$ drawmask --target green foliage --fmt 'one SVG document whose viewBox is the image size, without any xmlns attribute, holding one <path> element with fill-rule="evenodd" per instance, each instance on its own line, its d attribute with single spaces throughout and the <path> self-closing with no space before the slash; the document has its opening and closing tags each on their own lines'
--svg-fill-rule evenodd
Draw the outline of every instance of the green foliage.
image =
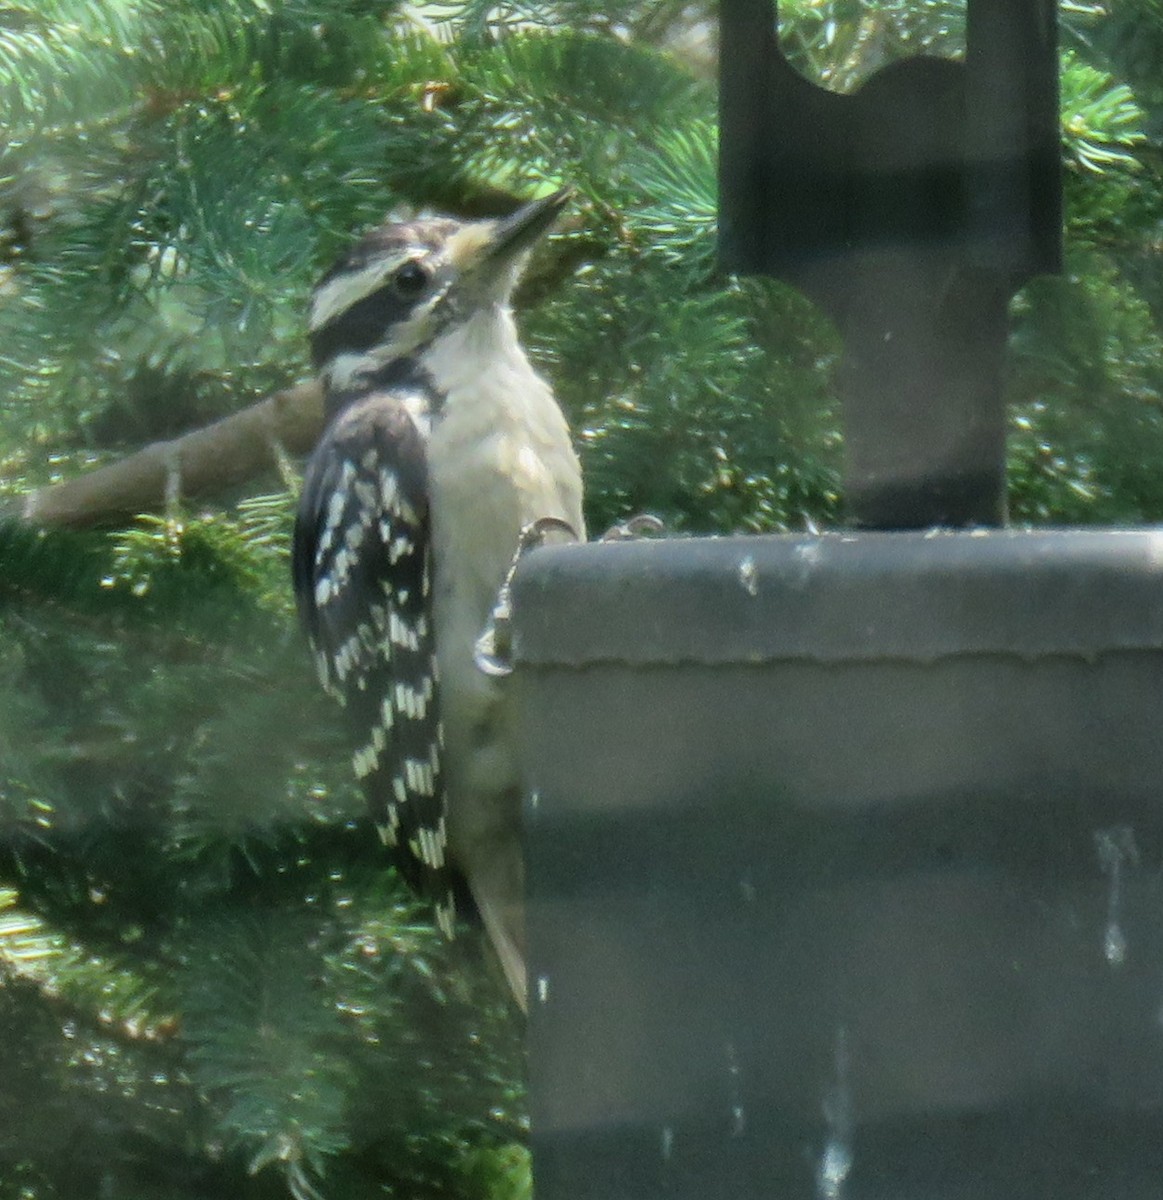
<svg viewBox="0 0 1163 1200">
<path fill-rule="evenodd" d="M 1113 167 L 1131 168 L 1138 165 L 1133 148 L 1145 140 L 1141 129 L 1143 114 L 1129 86 L 1115 83 L 1108 75 L 1067 52 L 1063 57 L 1061 84 L 1062 121 L 1068 162 L 1099 174 Z"/>
<path fill-rule="evenodd" d="M 593 529 L 648 509 L 682 531 L 779 530 L 839 519 L 842 438 L 832 379 L 840 348 L 827 322 L 800 296 L 776 281 L 722 279 L 715 270 L 716 116 L 706 37 L 716 6 L 684 0 L 393 3 L 389 0 L 27 0 L 0 9 L 0 94 L 7 137 L 0 156 L 0 451 L 9 492 L 69 475 L 231 411 L 307 373 L 302 317 L 312 277 L 355 232 L 401 204 L 501 213 L 519 196 L 570 183 L 579 195 L 570 220 L 534 267 L 521 316 L 526 338 L 568 408 L 585 464 Z M 259 482 L 256 494 L 208 511 L 169 513 L 108 535 L 49 535 L 0 524 L 0 1024 L 0 1200 L 354 1197 L 528 1198 L 519 1029 L 471 939 L 447 947 L 397 884 L 364 820 L 335 715 L 315 684 L 294 621 L 286 573 L 292 497 Z M 1163 155 L 1163 9 L 1156 0 L 1062 5 L 1069 271 L 1029 286 L 1013 306 L 1011 508 L 1020 521 L 1112 522 L 1163 518 Z M 961 53 L 965 6 L 952 0 L 784 0 L 782 42 L 803 73 L 848 91 L 900 53 Z"/>
<path fill-rule="evenodd" d="M 337 1157 L 338 1195 L 364 1195 L 387 1179 L 416 1196 L 473 1195 L 486 1166 L 521 1130 L 518 1032 L 497 987 L 461 946 L 449 948 L 385 867 L 349 776 L 347 758 L 290 623 L 284 583 L 288 497 L 278 496 L 199 520 L 151 522 L 125 533 L 81 538 L 0 528 L 4 681 L 16 702 L 2 709 L 6 772 L 0 802 L 0 999 L 13 992 L 5 1035 L 12 1062 L 3 1093 L 6 1167 L 38 1174 L 30 1196 L 139 1195 L 152 1184 L 149 1164 L 179 1156 L 192 1194 L 274 1195 L 267 1178 L 281 1178 L 293 1195 L 310 1196 Z M 50 1117 L 80 1131 L 75 1151 L 55 1165 L 38 1154 Z M 18 1091 L 27 1075 L 43 1105 Z"/>
</svg>

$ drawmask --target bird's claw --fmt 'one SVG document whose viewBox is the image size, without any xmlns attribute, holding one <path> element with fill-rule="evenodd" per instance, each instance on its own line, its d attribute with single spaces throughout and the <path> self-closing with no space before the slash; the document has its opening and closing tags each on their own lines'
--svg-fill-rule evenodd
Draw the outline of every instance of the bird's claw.
<svg viewBox="0 0 1163 1200">
<path fill-rule="evenodd" d="M 600 540 L 606 542 L 633 540 L 643 537 L 658 535 L 665 532 L 665 523 L 655 515 L 647 513 L 639 513 L 622 522 L 616 523 L 603 534 Z"/>
<path fill-rule="evenodd" d="M 505 677 L 512 673 L 511 586 L 518 564 L 527 552 L 543 544 L 550 533 L 557 532 L 567 535 L 570 540 L 579 541 L 576 530 L 565 520 L 555 517 L 541 517 L 521 529 L 516 550 L 498 594 L 485 627 L 475 644 L 474 657 L 478 669 L 488 676 L 498 678 Z"/>
</svg>

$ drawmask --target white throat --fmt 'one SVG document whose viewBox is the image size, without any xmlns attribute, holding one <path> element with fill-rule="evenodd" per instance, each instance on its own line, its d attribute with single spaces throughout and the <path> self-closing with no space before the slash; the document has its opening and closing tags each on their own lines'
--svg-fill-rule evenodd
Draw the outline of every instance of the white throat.
<svg viewBox="0 0 1163 1200">
<path fill-rule="evenodd" d="M 506 306 L 489 305 L 476 310 L 466 321 L 453 325 L 420 354 L 420 363 L 431 379 L 437 393 L 450 402 L 509 383 L 515 387 L 526 386 L 533 373 L 519 341 L 511 311 Z"/>
</svg>

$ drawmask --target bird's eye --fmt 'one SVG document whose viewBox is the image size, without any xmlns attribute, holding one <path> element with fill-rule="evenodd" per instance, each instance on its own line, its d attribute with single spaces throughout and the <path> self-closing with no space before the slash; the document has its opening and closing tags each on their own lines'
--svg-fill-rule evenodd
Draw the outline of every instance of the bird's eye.
<svg viewBox="0 0 1163 1200">
<path fill-rule="evenodd" d="M 429 279 L 429 272 L 422 264 L 415 260 L 410 260 L 398 269 L 394 276 L 394 284 L 397 291 L 402 295 L 411 297 L 419 295 L 427 286 Z"/>
</svg>

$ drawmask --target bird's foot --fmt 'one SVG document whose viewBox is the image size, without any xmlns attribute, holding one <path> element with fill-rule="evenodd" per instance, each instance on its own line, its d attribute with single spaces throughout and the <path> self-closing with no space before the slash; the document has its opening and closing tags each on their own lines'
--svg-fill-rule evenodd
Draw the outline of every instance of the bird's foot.
<svg viewBox="0 0 1163 1200">
<path fill-rule="evenodd" d="M 622 522 L 616 523 L 603 534 L 600 540 L 604 542 L 624 541 L 659 535 L 665 532 L 665 523 L 655 515 L 647 513 L 639 513 Z"/>
<path fill-rule="evenodd" d="M 527 552 L 544 544 L 548 536 L 554 532 L 564 534 L 572 541 L 579 541 L 577 533 L 569 523 L 557 517 L 542 517 L 523 528 L 519 536 L 517 548 L 497 596 L 484 630 L 476 641 L 474 655 L 477 668 L 490 677 L 505 677 L 512 673 L 511 612 L 511 585 L 518 565 Z"/>
</svg>

